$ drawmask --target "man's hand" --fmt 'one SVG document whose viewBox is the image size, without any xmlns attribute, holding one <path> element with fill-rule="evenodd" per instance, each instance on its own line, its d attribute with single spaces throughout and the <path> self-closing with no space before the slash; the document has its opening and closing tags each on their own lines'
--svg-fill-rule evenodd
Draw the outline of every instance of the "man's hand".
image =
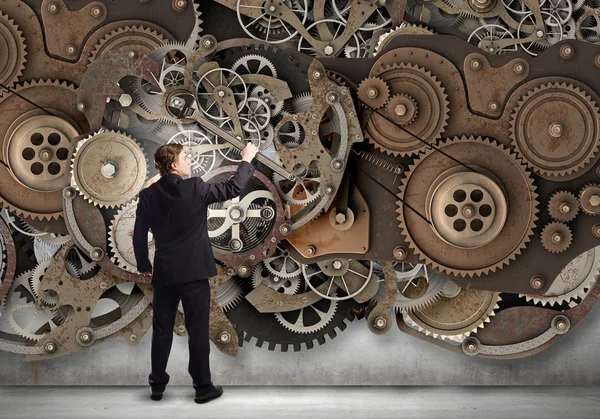
<svg viewBox="0 0 600 419">
<path fill-rule="evenodd" d="M 253 143 L 249 142 L 248 142 L 245 147 L 242 151 L 242 160 L 251 163 L 252 159 L 255 157 L 259 150 L 258 149 Z"/>
<path fill-rule="evenodd" d="M 142 275 L 147 276 L 151 276 L 152 274 L 152 268 L 149 268 L 151 269 L 146 272 L 143 272 Z"/>
</svg>

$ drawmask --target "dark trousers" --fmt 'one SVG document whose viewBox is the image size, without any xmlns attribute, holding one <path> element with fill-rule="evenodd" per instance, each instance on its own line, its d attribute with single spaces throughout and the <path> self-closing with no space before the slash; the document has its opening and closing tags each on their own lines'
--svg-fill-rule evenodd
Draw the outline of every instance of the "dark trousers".
<svg viewBox="0 0 600 419">
<path fill-rule="evenodd" d="M 209 359 L 210 348 L 209 341 L 210 288 L 209 281 L 203 279 L 154 289 L 153 296 L 153 323 L 151 353 L 151 362 L 152 370 L 149 376 L 149 383 L 154 391 L 164 391 L 170 377 L 166 372 L 167 365 L 172 345 L 175 320 L 180 299 L 183 306 L 186 327 L 188 332 L 189 360 L 188 370 L 193 380 L 193 386 L 199 393 L 208 392 L 212 387 Z"/>
</svg>

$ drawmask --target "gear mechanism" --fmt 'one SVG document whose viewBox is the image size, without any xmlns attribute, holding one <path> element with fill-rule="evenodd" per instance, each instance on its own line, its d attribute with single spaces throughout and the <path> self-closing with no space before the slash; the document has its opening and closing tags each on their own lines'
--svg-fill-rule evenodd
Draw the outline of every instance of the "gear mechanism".
<svg viewBox="0 0 600 419">
<path fill-rule="evenodd" d="M 552 218 L 560 222 L 568 222 L 574 219 L 577 215 L 579 211 L 579 204 L 576 196 L 569 192 L 565 191 L 556 191 L 551 197 L 548 202 L 548 211 Z"/>
<path fill-rule="evenodd" d="M 26 42 L 20 29 L 10 17 L 0 11 L 0 51 L 4 51 L 0 57 L 0 83 L 9 87 L 16 83 L 22 74 L 25 67 L 27 51 L 26 50 Z M 3 93 L 0 93 L 1 97 Z"/>
<path fill-rule="evenodd" d="M 566 224 L 558 222 L 551 222 L 545 226 L 541 233 L 541 238 L 542 246 L 548 251 L 552 253 L 560 253 L 566 251 L 572 243 L 573 235 L 570 228 Z"/>
</svg>

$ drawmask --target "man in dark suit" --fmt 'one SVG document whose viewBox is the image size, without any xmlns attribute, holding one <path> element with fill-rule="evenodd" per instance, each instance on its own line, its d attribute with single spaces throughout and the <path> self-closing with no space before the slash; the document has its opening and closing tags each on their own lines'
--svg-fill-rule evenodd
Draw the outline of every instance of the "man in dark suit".
<svg viewBox="0 0 600 419">
<path fill-rule="evenodd" d="M 167 364 L 172 344 L 174 325 L 180 299 L 183 306 L 186 327 L 189 335 L 189 372 L 193 380 L 197 403 L 203 403 L 219 397 L 223 392 L 222 387 L 212 383 L 209 365 L 209 328 L 210 290 L 208 278 L 217 274 L 207 228 L 207 205 L 238 197 L 251 178 L 255 169 L 250 162 L 259 150 L 250 142 L 242 152 L 242 160 L 235 174 L 226 182 L 207 184 L 200 177 L 189 178 L 192 163 L 185 148 L 179 144 L 170 144 L 159 147 L 154 154 L 155 165 L 162 176 L 158 181 L 140 192 L 133 236 L 133 243 L 138 271 L 146 275 L 152 275 L 153 293 L 153 324 L 151 354 L 152 369 L 148 379 L 152 390 L 151 400 L 160 400 L 170 378 L 166 371 Z M 155 253 L 153 268 L 148 255 L 148 233 L 151 229 L 155 243 Z"/>
</svg>

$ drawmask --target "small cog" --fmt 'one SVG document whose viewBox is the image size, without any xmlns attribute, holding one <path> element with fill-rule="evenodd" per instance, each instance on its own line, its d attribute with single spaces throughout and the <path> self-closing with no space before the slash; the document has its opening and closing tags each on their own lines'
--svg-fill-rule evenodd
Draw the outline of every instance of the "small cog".
<svg viewBox="0 0 600 419">
<path fill-rule="evenodd" d="M 576 196 L 569 192 L 565 191 L 556 191 L 549 200 L 548 205 L 549 213 L 554 220 L 561 222 L 567 222 L 573 220 L 577 215 L 579 211 L 579 204 Z"/>
<path fill-rule="evenodd" d="M 558 222 L 551 222 L 545 226 L 541 233 L 542 246 L 548 251 L 552 253 L 561 253 L 568 249 L 572 242 L 573 236 L 570 228 L 566 224 Z"/>
<path fill-rule="evenodd" d="M 580 206 L 584 213 L 588 215 L 596 215 L 600 214 L 600 185 L 594 184 L 588 184 L 582 188 L 579 194 L 579 202 Z"/>
<path fill-rule="evenodd" d="M 390 98 L 390 88 L 384 80 L 376 77 L 370 77 L 363 80 L 358 86 L 357 95 L 359 99 L 371 108 L 378 109 L 384 106 Z"/>
</svg>

